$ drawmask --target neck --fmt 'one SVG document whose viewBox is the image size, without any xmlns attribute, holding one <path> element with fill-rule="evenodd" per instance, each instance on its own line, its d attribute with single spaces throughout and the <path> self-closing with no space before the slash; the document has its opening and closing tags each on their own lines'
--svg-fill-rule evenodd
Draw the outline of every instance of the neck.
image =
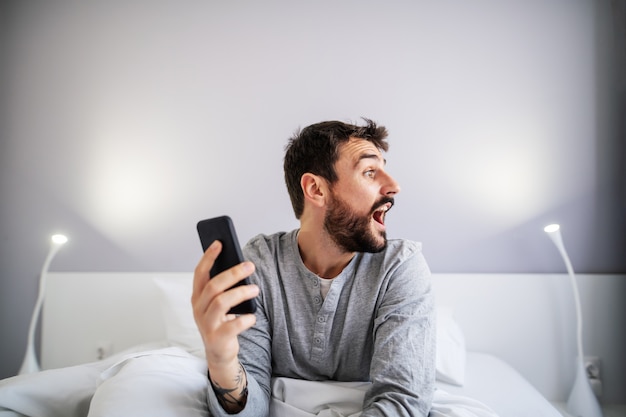
<svg viewBox="0 0 626 417">
<path fill-rule="evenodd" d="M 302 225 L 298 235 L 298 245 L 301 257 L 305 266 L 312 272 L 322 278 L 331 279 L 339 275 L 348 264 L 353 257 L 355 253 L 346 251 L 337 246 L 330 236 L 322 229 L 311 230 Z"/>
</svg>

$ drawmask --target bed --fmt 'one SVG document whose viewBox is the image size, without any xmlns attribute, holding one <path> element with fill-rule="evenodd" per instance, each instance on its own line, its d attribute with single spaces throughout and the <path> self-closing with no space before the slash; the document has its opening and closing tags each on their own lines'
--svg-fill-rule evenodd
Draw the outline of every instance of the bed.
<svg viewBox="0 0 626 417">
<path fill-rule="evenodd" d="M 189 301 L 192 273 L 49 273 L 42 319 L 42 347 L 41 364 L 45 372 L 0 380 L 0 416 L 57 416 L 90 415 L 153 415 L 143 406 L 148 404 L 162 415 L 207 415 L 203 404 L 206 387 L 205 368 L 202 357 L 202 343 L 193 323 Z M 465 284 L 475 289 L 482 280 L 472 275 L 434 275 L 433 280 L 438 300 L 437 359 L 437 388 L 432 416 L 453 417 L 469 416 L 484 417 L 560 417 L 559 413 L 537 389 L 509 363 L 486 349 L 479 351 L 474 350 L 480 343 L 465 343 L 490 324 L 471 326 L 458 319 L 460 305 L 463 318 L 471 317 L 462 310 L 485 309 L 484 301 L 472 296 L 458 300 Z M 357 416 L 367 383 L 333 383 L 296 381 L 280 378 L 273 382 L 272 416 L 298 417 L 319 416 Z M 189 393 L 183 403 L 166 395 L 154 395 L 182 390 Z M 155 384 L 150 395 L 142 401 L 142 392 L 133 392 L 134 387 Z M 145 381 L 146 369 L 153 369 L 155 363 L 162 364 L 156 378 Z M 120 408 L 122 400 L 129 403 Z"/>
</svg>

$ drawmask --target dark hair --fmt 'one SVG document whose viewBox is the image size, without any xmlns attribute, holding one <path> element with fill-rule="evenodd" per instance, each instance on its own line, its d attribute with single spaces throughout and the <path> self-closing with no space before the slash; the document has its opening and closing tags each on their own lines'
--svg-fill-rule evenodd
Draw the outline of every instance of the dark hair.
<svg viewBox="0 0 626 417">
<path fill-rule="evenodd" d="M 338 179 L 334 166 L 339 156 L 339 147 L 353 138 L 365 139 L 371 142 L 379 149 L 387 152 L 388 146 L 386 139 L 388 132 L 384 126 L 378 126 L 372 120 L 364 118 L 366 126 L 359 126 L 336 121 L 326 121 L 311 125 L 301 130 L 296 131 L 287 144 L 284 160 L 284 172 L 285 180 L 296 218 L 300 218 L 304 209 L 304 197 L 300 182 L 302 177 L 306 172 L 321 176 L 332 184 Z"/>
</svg>

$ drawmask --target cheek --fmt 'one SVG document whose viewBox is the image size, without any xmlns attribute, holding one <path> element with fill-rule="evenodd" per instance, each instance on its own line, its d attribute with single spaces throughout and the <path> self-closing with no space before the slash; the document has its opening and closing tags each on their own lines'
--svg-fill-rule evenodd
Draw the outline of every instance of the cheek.
<svg viewBox="0 0 626 417">
<path fill-rule="evenodd" d="M 372 207 L 380 197 L 379 192 L 379 188 L 370 182 L 363 181 L 359 179 L 354 179 L 354 181 L 348 184 L 344 183 L 335 187 L 334 191 L 334 195 L 339 198 L 353 210 L 358 213 L 370 213 Z"/>
<path fill-rule="evenodd" d="M 350 206 L 355 212 L 365 215 L 369 215 L 373 206 L 375 202 L 375 199 L 371 193 L 364 192 L 363 190 L 355 190 L 352 194 L 346 195 L 348 198 L 344 198 L 344 202 Z"/>
</svg>

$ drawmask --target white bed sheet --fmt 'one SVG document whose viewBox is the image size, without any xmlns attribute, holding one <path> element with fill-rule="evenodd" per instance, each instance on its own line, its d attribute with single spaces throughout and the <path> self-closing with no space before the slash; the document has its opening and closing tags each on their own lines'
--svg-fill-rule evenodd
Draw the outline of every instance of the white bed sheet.
<svg viewBox="0 0 626 417">
<path fill-rule="evenodd" d="M 147 416 L 178 417 L 182 415 L 192 417 L 206 417 L 208 413 L 206 393 L 210 389 L 206 375 L 206 364 L 204 360 L 178 347 L 170 347 L 121 355 L 104 361 L 19 376 L 0 381 L 0 417 L 112 417 Z M 281 378 L 274 381 L 270 417 L 353 417 L 360 415 L 360 409 L 368 383 L 347 383 L 303 381 Z M 475 400 L 437 390 L 430 415 L 437 417 L 498 417 L 487 406 Z"/>
<path fill-rule="evenodd" d="M 438 387 L 452 394 L 463 395 L 481 401 L 492 409 L 501 417 L 562 417 L 560 413 L 522 376 L 506 362 L 490 354 L 475 352 L 466 352 L 466 367 L 465 380 L 463 386 L 457 386 L 441 382 L 436 383 Z"/>
<path fill-rule="evenodd" d="M 176 417 L 185 409 L 184 415 L 206 415 L 207 411 L 204 404 L 207 385 L 204 360 L 178 348 L 163 348 L 160 343 L 155 350 L 121 354 L 100 362 L 53 370 L 0 381 L 0 416 L 65 417 L 86 415 L 86 410 L 90 410 L 89 416 L 113 416 L 142 415 L 151 404 L 157 407 L 158 415 Z M 481 417 L 493 417 L 492 409 L 500 417 L 560 417 L 559 413 L 516 371 L 502 360 L 488 354 L 468 352 L 465 384 L 461 387 L 439 382 L 433 410 L 437 416 L 454 417 L 468 416 Z M 273 416 L 292 416 L 295 407 L 304 416 L 358 416 L 358 405 L 362 401 L 363 387 L 336 383 L 312 387 L 313 382 L 275 381 L 273 399 L 274 405 Z M 164 404 L 133 400 L 145 393 L 151 398 L 160 390 L 173 395 L 159 397 L 169 402 Z M 343 415 L 336 407 L 340 403 L 348 407 Z M 292 414 L 281 414 L 285 404 Z M 337 401 L 336 396 L 345 394 L 345 401 Z M 317 395 L 311 396 L 310 388 L 315 388 Z M 330 393 L 331 397 L 325 398 L 323 392 Z M 180 389 L 186 385 L 192 385 L 189 389 Z M 306 390 L 298 389 L 303 383 Z M 317 404 L 309 404 L 312 398 Z M 147 381 L 146 375 L 152 375 Z"/>
</svg>

